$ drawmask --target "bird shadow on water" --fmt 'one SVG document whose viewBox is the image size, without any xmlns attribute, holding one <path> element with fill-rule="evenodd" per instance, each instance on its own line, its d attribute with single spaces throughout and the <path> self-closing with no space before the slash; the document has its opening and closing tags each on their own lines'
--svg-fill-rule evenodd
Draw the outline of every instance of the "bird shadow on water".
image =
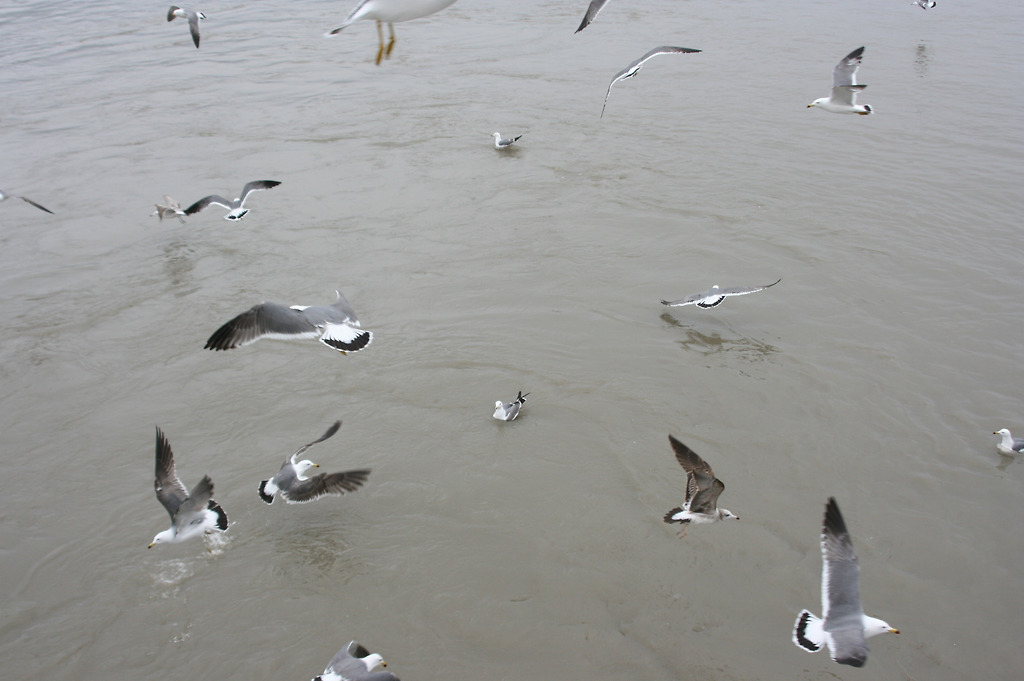
<svg viewBox="0 0 1024 681">
<path fill-rule="evenodd" d="M 180 297 L 188 294 L 198 288 L 195 283 L 193 271 L 195 267 L 196 253 L 194 247 L 184 240 L 174 240 L 164 245 L 163 249 L 164 253 L 163 266 L 166 275 L 176 290 L 176 295 Z"/>
<path fill-rule="evenodd" d="M 750 363 L 766 361 L 779 352 L 778 348 L 765 341 L 745 336 L 727 327 L 732 337 L 718 332 L 703 332 L 683 323 L 668 313 L 663 313 L 660 318 L 670 325 L 685 330 L 686 338 L 676 342 L 685 350 L 698 352 L 705 358 L 719 357 L 726 358 L 738 358 Z"/>
<path fill-rule="evenodd" d="M 303 529 L 278 534 L 272 541 L 278 555 L 287 556 L 288 560 L 277 567 L 274 571 L 287 573 L 297 569 L 306 570 L 311 569 L 322 575 L 333 574 L 339 572 L 353 576 L 365 571 L 365 567 L 353 552 L 349 551 L 350 545 L 346 540 L 330 527 L 322 526 L 310 526 Z"/>
</svg>

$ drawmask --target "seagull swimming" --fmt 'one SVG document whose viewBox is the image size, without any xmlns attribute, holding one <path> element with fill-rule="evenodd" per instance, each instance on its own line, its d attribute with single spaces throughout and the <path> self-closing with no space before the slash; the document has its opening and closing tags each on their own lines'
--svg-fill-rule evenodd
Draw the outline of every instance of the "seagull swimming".
<svg viewBox="0 0 1024 681">
<path fill-rule="evenodd" d="M 180 210 L 180 204 L 168 195 L 163 196 L 165 204 L 154 204 L 157 210 L 149 215 L 152 216 L 158 216 L 161 223 L 164 218 L 177 217 L 181 223 L 185 223 L 184 217 L 186 214 Z"/>
<path fill-rule="evenodd" d="M 492 416 L 496 419 L 506 421 L 511 421 L 516 419 L 519 414 L 521 407 L 526 401 L 525 397 L 531 393 L 523 394 L 520 390 L 516 399 L 508 403 L 502 403 L 500 400 L 495 402 L 495 410 Z"/>
<path fill-rule="evenodd" d="M 1013 438 L 1009 430 L 1004 428 L 993 433 L 1001 436 L 1001 440 L 997 445 L 997 449 L 1000 453 L 1008 455 L 1018 454 L 1024 452 L 1024 439 L 1018 438 Z"/>
<path fill-rule="evenodd" d="M 717 508 L 717 501 L 724 488 L 724 483 L 715 477 L 713 470 L 704 460 L 686 445 L 669 434 L 669 439 L 677 460 L 687 473 L 687 487 L 683 505 L 670 510 L 664 517 L 664 523 L 680 523 L 684 525 L 678 533 L 680 538 L 685 537 L 689 524 L 702 524 L 716 522 L 727 519 L 740 519 L 728 510 Z"/>
<path fill-rule="evenodd" d="M 591 1 L 579 26 L 574 33 L 578 33 L 586 28 L 603 8 L 607 4 L 608 0 L 591 0 Z"/>
<path fill-rule="evenodd" d="M 336 291 L 337 299 L 332 305 L 287 307 L 271 302 L 264 302 L 235 317 L 212 334 L 204 347 L 213 350 L 228 350 L 247 345 L 265 337 L 283 339 L 318 338 L 324 344 L 345 354 L 362 350 L 372 342 L 373 333 L 362 329 L 354 311 L 340 291 Z"/>
<path fill-rule="evenodd" d="M 821 547 L 823 559 L 822 578 L 822 602 L 823 618 L 818 618 L 807 610 L 802 611 L 795 622 L 793 641 L 799 647 L 809 652 L 817 652 L 827 642 L 832 660 L 838 663 L 859 667 L 865 665 L 868 650 L 866 639 L 882 633 L 900 633 L 885 621 L 865 615 L 862 609 L 859 592 L 859 567 L 850 536 L 835 499 L 830 497 L 826 506 L 821 537 Z"/>
<path fill-rule="evenodd" d="M 157 426 L 156 433 L 156 460 L 154 485 L 157 498 L 171 516 L 171 527 L 155 535 L 148 548 L 163 542 L 174 543 L 218 531 L 224 532 L 228 526 L 228 517 L 218 503 L 212 499 L 213 484 L 209 476 L 205 476 L 193 489 L 190 494 L 177 476 L 172 450 L 163 432 Z"/>
<path fill-rule="evenodd" d="M 816 99 L 806 107 L 818 107 L 833 113 L 868 115 L 872 113 L 873 109 L 870 105 L 856 105 L 856 94 L 867 86 L 856 84 L 856 73 L 861 63 L 864 50 L 863 46 L 853 51 L 841 60 L 833 70 L 833 87 L 830 97 Z"/>
<path fill-rule="evenodd" d="M 626 67 L 615 75 L 609 84 L 608 88 L 602 109 L 601 115 L 602 119 L 612 87 L 617 82 L 635 76 L 646 61 L 660 54 L 679 54 L 698 53 L 703 50 L 682 47 L 662 46 L 653 49 L 638 59 L 632 62 Z"/>
<path fill-rule="evenodd" d="M 663 305 L 674 307 L 696 304 L 698 308 L 707 309 L 720 305 L 727 297 L 747 294 L 760 291 L 775 285 L 780 282 L 781 278 L 774 282 L 767 285 L 756 287 L 735 287 L 721 288 L 717 285 L 712 286 L 709 290 L 699 293 L 695 293 L 673 301 L 661 300 Z"/>
<path fill-rule="evenodd" d="M 282 182 L 270 180 L 261 181 L 252 181 L 245 184 L 238 198 L 230 201 L 218 195 L 211 195 L 204 197 L 185 209 L 185 215 L 191 215 L 201 211 L 211 204 L 221 206 L 229 211 L 223 218 L 227 220 L 240 220 L 250 211 L 244 207 L 245 201 L 252 192 L 269 189 L 278 186 Z"/>
<path fill-rule="evenodd" d="M 172 5 L 168 10 L 167 21 L 171 22 L 177 17 L 187 19 L 192 39 L 198 50 L 200 44 L 199 19 L 206 19 L 205 14 L 189 8 L 184 8 Z"/>
<path fill-rule="evenodd" d="M 370 654 L 368 650 L 360 644 L 353 640 L 336 654 L 322 674 L 315 677 L 312 681 L 399 681 L 398 677 L 387 671 L 372 672 L 377 666 L 386 667 L 387 665 L 379 654 Z"/>
<path fill-rule="evenodd" d="M 499 132 L 494 132 L 492 135 L 494 139 L 494 145 L 496 149 L 506 149 L 512 146 L 522 135 L 518 135 L 514 137 L 506 138 L 502 138 Z"/>
<path fill-rule="evenodd" d="M 335 35 L 353 23 L 362 19 L 375 20 L 379 39 L 379 48 L 375 64 L 380 64 L 383 57 L 389 57 L 395 42 L 395 36 L 393 24 L 424 17 L 437 12 L 453 4 L 456 0 L 362 0 L 343 22 L 341 26 L 324 35 L 328 37 Z M 383 21 L 389 24 L 390 40 L 385 47 L 382 29 Z"/>
<path fill-rule="evenodd" d="M 297 461 L 297 457 L 314 445 L 332 437 L 342 425 L 340 420 L 334 423 L 320 438 L 299 448 L 295 453 L 285 460 L 279 471 L 273 478 L 261 481 L 258 490 L 260 498 L 269 505 L 273 502 L 275 494 L 279 492 L 287 503 L 305 503 L 329 494 L 338 495 L 354 491 L 364 484 L 371 471 L 367 469 L 361 469 L 329 474 L 324 473 L 311 477 L 303 476 L 307 471 L 320 466 L 309 460 Z"/>
<path fill-rule="evenodd" d="M 7 193 L 0 189 L 0 203 L 10 198 L 18 198 L 33 206 L 48 213 L 53 214 L 52 211 L 26 197 Z"/>
<path fill-rule="evenodd" d="M 937 2 L 926 0 L 916 0 L 910 4 L 920 6 L 924 10 L 935 7 Z"/>
</svg>

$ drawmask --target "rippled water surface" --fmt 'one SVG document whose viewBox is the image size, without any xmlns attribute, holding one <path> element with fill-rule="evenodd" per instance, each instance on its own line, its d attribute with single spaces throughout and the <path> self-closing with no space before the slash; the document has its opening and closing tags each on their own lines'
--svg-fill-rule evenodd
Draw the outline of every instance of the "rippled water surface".
<svg viewBox="0 0 1024 681">
<path fill-rule="evenodd" d="M 1024 463 L 997 454 L 993 429 L 1024 431 L 1024 287 L 1021 224 L 1024 148 L 1019 58 L 1024 12 L 1016 3 L 943 3 L 927 13 L 898 0 L 804 3 L 613 0 L 586 31 L 573 35 L 587 2 L 463 0 L 433 17 L 398 25 L 394 56 L 377 68 L 374 25 L 365 21 L 326 41 L 354 2 L 209 2 L 197 51 L 184 24 L 143 3 L 12 0 L 0 7 L 0 187 L 50 207 L 52 216 L 14 199 L 0 205 L 2 499 L 0 503 L 0 659 L 9 679 L 311 679 L 353 637 L 382 654 L 403 680 L 636 679 L 1012 679 L 1024 671 L 1019 632 L 1024 611 Z M 867 669 L 858 671 L 797 650 L 789 636 L 799 609 L 819 610 L 821 510 L 830 494 L 839 500 L 861 561 L 865 608 L 903 632 L 873 640 Z M 319 304 L 342 289 L 376 339 L 366 351 L 344 357 L 314 342 L 265 341 L 223 354 L 201 349 L 216 327 L 255 303 Z M 145 549 L 169 519 L 152 494 L 155 425 L 167 432 L 186 485 L 209 473 L 233 526 L 207 550 L 200 541 Z M 340 417 L 342 431 L 312 452 L 324 469 L 373 468 L 364 490 L 308 505 L 261 504 L 255 488 L 289 453 Z M 670 432 L 704 455 L 727 486 L 720 501 L 743 520 L 694 528 L 680 541 L 661 516 L 681 501 L 686 478 L 666 443 Z M 254 178 L 283 182 L 250 198 L 246 220 L 227 223 L 215 207 L 179 223 L 147 216 L 164 193 L 187 205 L 208 193 L 233 194 Z M 829 92 L 831 66 L 861 44 L 869 117 L 838 116 L 804 106 Z M 761 285 L 782 277 L 780 285 L 707 311 L 658 304 L 713 285 Z M 604 119 L 598 117 L 610 76 L 652 47 L 665 44 L 704 49 L 701 54 L 657 57 L 613 89 Z M 507 425 L 490 419 L 493 402 L 532 393 L 521 418 Z M 524 136 L 509 154 L 491 148 L 492 131 Z"/>
</svg>

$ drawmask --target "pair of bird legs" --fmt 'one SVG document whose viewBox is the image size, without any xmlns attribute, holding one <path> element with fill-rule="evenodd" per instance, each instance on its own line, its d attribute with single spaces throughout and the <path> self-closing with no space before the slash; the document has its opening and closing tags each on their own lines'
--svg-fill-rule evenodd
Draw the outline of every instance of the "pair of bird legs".
<svg viewBox="0 0 1024 681">
<path fill-rule="evenodd" d="M 386 46 L 386 50 L 383 36 L 382 23 L 384 23 L 378 20 L 376 22 L 380 46 L 376 60 L 376 65 L 380 65 L 383 57 L 389 58 L 395 42 L 395 36 L 393 23 L 388 22 L 390 39 Z"/>
</svg>

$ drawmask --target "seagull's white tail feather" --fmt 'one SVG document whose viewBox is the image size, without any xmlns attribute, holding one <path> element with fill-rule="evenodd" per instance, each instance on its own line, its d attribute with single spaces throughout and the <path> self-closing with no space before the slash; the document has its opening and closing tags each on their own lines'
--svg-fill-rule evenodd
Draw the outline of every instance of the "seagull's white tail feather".
<svg viewBox="0 0 1024 681">
<path fill-rule="evenodd" d="M 798 616 L 795 623 L 793 634 L 793 642 L 799 647 L 809 652 L 818 652 L 825 643 L 825 634 L 822 620 L 805 609 Z"/>
<path fill-rule="evenodd" d="M 273 482 L 271 479 L 261 481 L 258 491 L 260 497 L 266 504 L 272 504 L 275 495 L 278 490 L 277 486 Z"/>
<path fill-rule="evenodd" d="M 342 352 L 356 352 L 368 346 L 372 340 L 372 332 L 366 331 L 347 324 L 327 324 L 323 334 L 320 339 L 326 345 Z"/>
</svg>

